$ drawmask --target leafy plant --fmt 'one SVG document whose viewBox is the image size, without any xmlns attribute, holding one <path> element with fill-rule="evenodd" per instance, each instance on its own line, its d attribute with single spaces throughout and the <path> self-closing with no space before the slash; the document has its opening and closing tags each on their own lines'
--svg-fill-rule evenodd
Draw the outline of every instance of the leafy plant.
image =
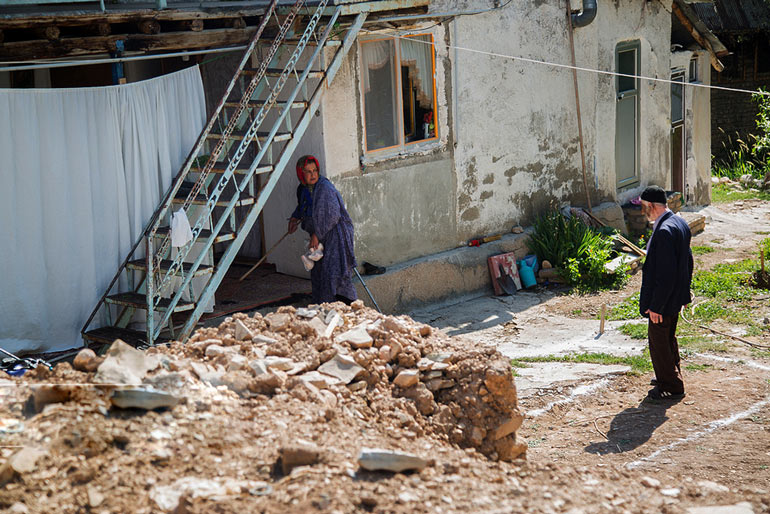
<svg viewBox="0 0 770 514">
<path fill-rule="evenodd" d="M 619 329 L 620 332 L 634 339 L 646 339 L 648 335 L 648 328 L 647 324 L 639 323 L 627 323 L 620 326 Z"/>
<path fill-rule="evenodd" d="M 692 246 L 691 249 L 693 255 L 703 255 L 705 254 L 714 252 L 715 250 L 714 248 L 709 246 L 702 245 L 700 246 Z"/>
<path fill-rule="evenodd" d="M 621 303 L 611 308 L 608 315 L 608 320 L 623 320 L 636 319 L 640 317 L 639 310 L 639 305 L 640 293 L 636 292 Z"/>
<path fill-rule="evenodd" d="M 613 273 L 608 273 L 605 269 L 606 262 L 610 259 L 612 243 L 610 239 L 591 229 L 575 216 L 567 218 L 557 211 L 550 211 L 537 218 L 534 224 L 534 232 L 529 241 L 529 249 L 537 255 L 540 261 L 547 260 L 556 268 L 560 269 L 563 278 L 580 292 L 596 291 L 600 289 L 621 287 L 627 279 L 626 268 L 622 267 Z"/>
</svg>

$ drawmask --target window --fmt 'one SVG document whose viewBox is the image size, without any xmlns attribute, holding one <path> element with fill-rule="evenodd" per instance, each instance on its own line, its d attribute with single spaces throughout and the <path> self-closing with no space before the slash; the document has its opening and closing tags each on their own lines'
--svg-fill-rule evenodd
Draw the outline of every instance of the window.
<svg viewBox="0 0 770 514">
<path fill-rule="evenodd" d="M 697 54 L 690 59 L 689 68 L 689 82 L 693 83 L 698 81 L 698 59 Z"/>
<path fill-rule="evenodd" d="M 381 38 L 360 42 L 362 95 L 363 99 L 365 149 L 367 153 L 389 149 L 396 150 L 407 148 L 418 143 L 437 139 L 437 119 L 435 81 L 435 57 L 432 35 L 412 35 L 405 38 Z"/>
<path fill-rule="evenodd" d="M 684 117 L 684 70 L 672 70 L 671 82 L 671 119 L 672 125 L 683 121 Z"/>
</svg>

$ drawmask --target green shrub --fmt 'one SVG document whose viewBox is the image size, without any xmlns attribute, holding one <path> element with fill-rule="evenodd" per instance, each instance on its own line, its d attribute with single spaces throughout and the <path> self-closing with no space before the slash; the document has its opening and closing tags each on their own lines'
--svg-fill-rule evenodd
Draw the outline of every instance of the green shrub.
<svg viewBox="0 0 770 514">
<path fill-rule="evenodd" d="M 551 211 L 538 217 L 534 224 L 534 232 L 529 241 L 529 249 L 537 255 L 540 262 L 547 260 L 556 268 L 560 269 L 563 278 L 580 292 L 586 292 L 609 288 L 620 288 L 627 279 L 627 268 L 623 266 L 611 274 L 606 272 L 605 263 L 610 260 L 612 243 L 610 239 L 591 229 L 575 216 L 567 218 L 557 211 Z"/>
</svg>

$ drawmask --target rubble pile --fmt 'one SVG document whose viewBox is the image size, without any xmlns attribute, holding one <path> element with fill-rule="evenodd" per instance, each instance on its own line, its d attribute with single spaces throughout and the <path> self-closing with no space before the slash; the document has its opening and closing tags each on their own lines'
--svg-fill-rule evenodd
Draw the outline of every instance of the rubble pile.
<svg viewBox="0 0 770 514">
<path fill-rule="evenodd" d="M 215 328 L 199 329 L 185 344 L 177 342 L 142 352 L 116 340 L 103 357 L 84 350 L 72 364 L 58 364 L 52 372 L 41 367 L 20 377 L 1 380 L 0 395 L 8 396 L 0 413 L 0 507 L 43 512 L 45 501 L 59 501 L 62 512 L 101 506 L 109 492 L 142 491 L 131 511 L 178 511 L 203 499 L 265 496 L 271 502 L 296 504 L 296 494 L 276 487 L 275 481 L 304 469 L 322 466 L 331 474 L 416 472 L 422 475 L 440 474 L 435 458 L 443 452 L 480 452 L 492 462 L 522 458 L 528 446 L 515 435 L 522 421 L 509 362 L 490 348 L 470 349 L 435 330 L 405 317 L 384 316 L 356 302 L 348 306 L 338 303 L 302 308 L 285 307 L 264 316 L 236 314 Z M 107 512 L 127 507 L 111 505 Z"/>
</svg>

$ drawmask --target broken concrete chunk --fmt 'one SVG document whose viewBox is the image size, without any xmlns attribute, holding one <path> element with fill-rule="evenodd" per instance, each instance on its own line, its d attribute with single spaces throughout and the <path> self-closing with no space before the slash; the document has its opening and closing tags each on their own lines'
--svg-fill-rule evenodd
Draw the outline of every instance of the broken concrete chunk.
<svg viewBox="0 0 770 514">
<path fill-rule="evenodd" d="M 372 346 L 373 340 L 366 330 L 366 324 L 363 324 L 356 327 L 335 337 L 335 342 L 340 343 L 346 342 L 355 348 L 359 349 L 362 348 L 368 348 Z"/>
<path fill-rule="evenodd" d="M 148 355 L 118 339 L 114 341 L 105 355 L 105 359 L 99 366 L 94 379 L 95 383 L 110 384 L 141 385 L 142 381 L 146 374 L 157 366 L 159 362 L 157 356 Z"/>
<path fill-rule="evenodd" d="M 364 303 L 362 300 L 358 299 L 358 300 L 353 301 L 350 306 L 351 306 L 352 310 L 356 311 L 360 310 L 364 308 Z"/>
<path fill-rule="evenodd" d="M 515 432 L 521 426 L 523 419 L 523 415 L 518 412 L 514 413 L 516 414 L 501 424 L 495 431 L 493 436 L 493 440 L 497 440 L 502 438 L 510 434 Z"/>
<path fill-rule="evenodd" d="M 347 355 L 343 355 L 338 353 L 335 357 L 325 363 L 318 368 L 319 372 L 338 378 L 344 384 L 348 384 L 360 374 L 364 369 L 356 363 L 354 359 Z"/>
<path fill-rule="evenodd" d="M 235 321 L 235 339 L 239 341 L 251 340 L 254 336 L 250 329 L 239 319 Z"/>
<path fill-rule="evenodd" d="M 364 381 L 359 381 L 351 384 L 347 386 L 348 390 L 352 391 L 350 392 L 355 392 L 362 391 L 367 389 L 367 383 Z"/>
<path fill-rule="evenodd" d="M 287 371 L 292 369 L 296 364 L 293 359 L 289 358 L 274 356 L 268 356 L 263 360 L 268 369 L 275 369 L 283 371 Z"/>
<path fill-rule="evenodd" d="M 374 471 L 384 471 L 401 472 L 409 470 L 413 470 L 420 471 L 428 465 L 428 461 L 417 456 L 401 452 L 384 449 L 378 449 L 362 448 L 358 458 L 358 462 L 361 467 L 367 470 Z"/>
<path fill-rule="evenodd" d="M 407 325 L 399 319 L 391 317 L 385 317 L 381 323 L 381 327 L 385 330 L 390 332 L 401 333 L 408 333 L 409 329 Z"/>
<path fill-rule="evenodd" d="M 391 350 L 390 355 L 390 359 L 391 361 L 397 357 L 399 355 L 403 348 L 401 343 L 395 340 L 391 340 L 390 343 Z"/>
<path fill-rule="evenodd" d="M 426 356 L 426 358 L 437 363 L 446 363 L 448 364 L 450 360 L 452 355 L 448 353 L 434 353 Z"/>
<path fill-rule="evenodd" d="M 644 486 L 652 488 L 656 488 L 660 486 L 661 484 L 662 483 L 658 480 L 654 478 L 646 476 L 644 476 L 640 481 Z"/>
<path fill-rule="evenodd" d="M 33 472 L 36 468 L 36 464 L 38 459 L 48 452 L 32 447 L 24 447 L 11 456 L 0 468 L 0 486 L 1 486 L 13 479 L 17 475 Z"/>
<path fill-rule="evenodd" d="M 205 351 L 205 355 L 210 358 L 214 358 L 224 354 L 232 352 L 234 350 L 216 344 L 212 344 L 207 347 Z"/>
<path fill-rule="evenodd" d="M 419 334 L 423 337 L 429 337 L 432 333 L 432 328 L 428 325 L 423 325 L 419 327 Z"/>
<path fill-rule="evenodd" d="M 322 336 L 325 332 L 327 328 L 326 324 L 321 320 L 317 317 L 313 317 L 308 323 L 315 331 L 316 336 Z"/>
<path fill-rule="evenodd" d="M 272 331 L 279 331 L 284 329 L 288 327 L 291 321 L 291 317 L 289 314 L 281 313 L 271 313 L 267 315 L 266 314 L 265 319 L 269 326 Z"/>
<path fill-rule="evenodd" d="M 100 506 L 104 501 L 105 497 L 99 490 L 92 486 L 87 486 L 87 494 L 89 506 L 92 508 L 96 508 Z"/>
<path fill-rule="evenodd" d="M 400 371 L 394 380 L 394 384 L 398 386 L 403 388 L 407 388 L 412 386 L 418 383 L 419 379 L 419 371 L 411 369 Z"/>
<path fill-rule="evenodd" d="M 240 354 L 236 353 L 236 354 L 231 355 L 227 364 L 227 371 L 235 371 L 243 369 L 248 366 L 248 359 L 244 356 Z"/>
<path fill-rule="evenodd" d="M 437 363 L 429 359 L 425 358 L 422 358 L 418 361 L 417 365 L 418 369 L 422 371 L 427 371 L 431 369 L 432 369 L 433 365 Z"/>
<path fill-rule="evenodd" d="M 103 361 L 103 358 L 99 358 L 93 350 L 87 348 L 80 351 L 75 358 L 73 362 L 73 368 L 80 371 L 87 372 L 94 372 Z"/>
<path fill-rule="evenodd" d="M 438 370 L 433 370 L 429 371 L 423 375 L 423 380 L 427 382 L 433 379 L 440 378 L 443 376 L 443 372 Z"/>
<path fill-rule="evenodd" d="M 305 318 L 309 319 L 314 318 L 318 315 L 318 310 L 312 309 L 302 308 L 300 308 L 296 310 L 296 314 L 298 317 Z"/>
<path fill-rule="evenodd" d="M 387 363 L 388 362 L 390 361 L 390 355 L 391 349 L 389 345 L 384 345 L 379 348 L 379 355 L 380 359 Z"/>
<path fill-rule="evenodd" d="M 261 343 L 268 344 L 273 344 L 277 343 L 277 340 L 273 338 L 259 334 L 256 335 L 252 337 L 252 342 L 257 344 Z"/>
<path fill-rule="evenodd" d="M 147 410 L 152 410 L 158 408 L 166 408 L 175 406 L 181 399 L 170 394 L 147 387 L 145 388 L 137 387 L 139 388 L 124 388 L 114 390 L 110 399 L 112 405 L 122 409 L 137 408 Z"/>
<path fill-rule="evenodd" d="M 191 367 L 194 373 L 198 376 L 200 380 L 207 382 L 214 386 L 221 385 L 221 378 L 224 373 L 224 370 L 216 370 L 205 364 L 193 361 L 191 363 Z"/>
<path fill-rule="evenodd" d="M 295 467 L 302 466 L 313 465 L 319 462 L 321 457 L 321 450 L 316 445 L 304 441 L 283 446 L 279 451 L 283 473 L 287 476 Z"/>
<path fill-rule="evenodd" d="M 336 377 L 316 371 L 311 371 L 298 376 L 298 378 L 303 381 L 311 384 L 320 389 L 324 389 L 337 384 L 342 383 L 340 379 Z"/>
<path fill-rule="evenodd" d="M 41 412 L 46 405 L 54 403 L 62 403 L 68 401 L 71 397 L 73 391 L 72 387 L 64 385 L 42 385 L 33 387 L 33 400 L 36 413 L 37 412 Z"/>
<path fill-rule="evenodd" d="M 454 381 L 446 379 L 435 378 L 424 382 L 429 391 L 434 392 L 444 389 L 451 388 L 455 385 Z"/>
<path fill-rule="evenodd" d="M 249 366 L 253 371 L 256 376 L 262 375 L 267 373 L 268 371 L 267 367 L 263 359 L 259 359 L 249 362 Z"/>
<path fill-rule="evenodd" d="M 754 514 L 754 508 L 750 502 L 742 502 L 732 505 L 689 507 L 687 510 L 687 514 Z"/>
</svg>

